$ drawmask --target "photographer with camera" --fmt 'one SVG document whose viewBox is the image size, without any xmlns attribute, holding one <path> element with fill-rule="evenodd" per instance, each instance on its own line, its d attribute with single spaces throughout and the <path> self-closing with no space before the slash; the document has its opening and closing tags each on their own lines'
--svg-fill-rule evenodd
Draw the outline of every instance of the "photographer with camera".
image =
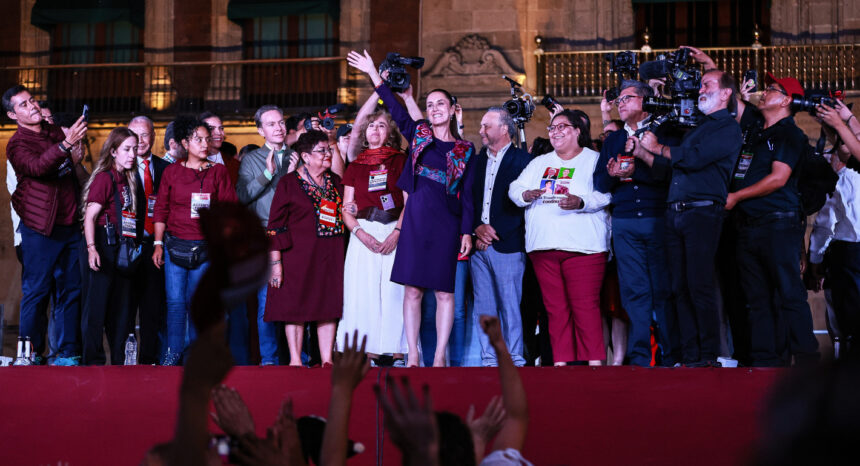
<svg viewBox="0 0 860 466">
<path fill-rule="evenodd" d="M 472 248 L 471 233 L 473 228 L 472 173 L 474 146 L 469 142 L 458 138 L 457 129 L 454 125 L 455 109 L 450 93 L 441 89 L 431 91 L 427 97 L 426 110 L 428 119 L 413 120 L 397 99 L 389 86 L 394 85 L 400 93 L 408 88 L 408 82 L 402 83 L 403 74 L 387 73 L 396 80 L 385 83 L 369 54 L 351 51 L 347 59 L 351 66 L 369 75 L 377 92 L 389 109 L 402 134 L 410 141 L 408 158 L 398 185 L 409 197 L 402 223 L 402 228 L 392 272 L 391 280 L 406 285 L 404 301 L 404 320 L 408 345 L 408 366 L 418 366 L 418 335 L 422 298 L 426 289 L 435 290 L 437 305 L 437 343 L 433 366 L 444 366 L 448 341 L 453 326 L 455 279 L 458 251 L 461 256 L 467 256 Z"/>
<path fill-rule="evenodd" d="M 860 162 L 860 123 L 850 109 L 841 101 L 835 100 L 835 106 L 830 106 L 823 102 L 817 106 L 816 113 L 816 117 L 822 122 L 833 128 L 839 136 L 853 157 Z"/>
<path fill-rule="evenodd" d="M 679 146 L 661 145 L 653 133 L 645 132 L 640 140 L 634 137 L 627 148 L 652 167 L 657 157 L 665 157 L 671 160 L 672 176 L 667 202 L 669 209 L 666 215 L 666 244 L 681 338 L 682 363 L 689 367 L 717 366 L 716 358 L 719 352 L 719 322 L 714 284 L 714 260 L 723 221 L 730 177 L 742 145 L 742 135 L 740 127 L 731 114 L 737 103 L 735 82 L 729 73 L 713 69 L 702 75 L 697 107 L 702 114 L 699 125 L 685 135 Z"/>
<path fill-rule="evenodd" d="M 788 77 L 777 80 L 769 73 L 765 81 L 768 85 L 761 97 L 758 107 L 765 119 L 763 130 L 753 137 L 740 159 L 732 181 L 732 191 L 727 197 L 726 210 L 738 209 L 738 244 L 737 255 L 742 281 L 742 286 L 748 302 L 751 337 L 752 366 L 763 367 L 789 365 L 792 354 L 798 364 L 818 361 L 818 342 L 813 335 L 812 319 L 806 292 L 800 277 L 801 245 L 804 232 L 796 168 L 807 148 L 807 137 L 793 120 L 792 95 L 803 95 L 803 89 L 796 79 Z"/>
<path fill-rule="evenodd" d="M 676 362 L 678 349 L 677 336 L 673 345 L 670 337 L 676 330 L 674 318 L 669 311 L 669 283 L 665 252 L 664 217 L 668 192 L 668 183 L 664 175 L 668 170 L 660 165 L 669 165 L 669 159 L 661 157 L 655 159 L 656 167 L 652 167 L 639 159 L 624 156 L 628 139 L 651 121 L 651 115 L 642 109 L 643 98 L 654 96 L 653 89 L 643 82 L 625 79 L 621 84 L 619 97 L 615 101 L 625 128 L 611 133 L 605 140 L 594 174 L 594 187 L 601 192 L 612 194 L 612 218 L 613 242 L 623 306 L 629 317 L 627 356 L 630 364 L 646 367 L 651 363 L 651 335 L 652 317 L 661 355 L 657 363 L 670 366 Z M 666 144 L 678 142 L 667 135 L 667 124 L 657 130 L 659 142 Z"/>
</svg>

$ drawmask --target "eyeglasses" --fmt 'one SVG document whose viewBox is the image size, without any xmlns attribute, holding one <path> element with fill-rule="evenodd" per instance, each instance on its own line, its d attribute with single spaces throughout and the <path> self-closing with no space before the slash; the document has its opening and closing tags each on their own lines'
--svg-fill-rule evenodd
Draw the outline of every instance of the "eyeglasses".
<svg viewBox="0 0 860 466">
<path fill-rule="evenodd" d="M 617 98 L 615 102 L 617 107 L 623 104 L 627 104 L 630 100 L 636 98 L 640 98 L 641 96 L 630 94 L 632 95 L 627 95 Z"/>
<path fill-rule="evenodd" d="M 316 153 L 325 154 L 333 154 L 333 152 L 331 148 L 327 148 L 325 149 L 315 149 L 310 152 Z"/>
<path fill-rule="evenodd" d="M 763 90 L 765 91 L 763 92 L 777 92 L 785 96 L 788 96 L 788 93 L 778 87 L 772 85 Z"/>
<path fill-rule="evenodd" d="M 574 125 L 561 123 L 557 125 L 552 125 L 547 127 L 547 132 L 550 133 L 557 131 L 562 131 L 566 128 L 570 127 L 571 129 Z"/>
<path fill-rule="evenodd" d="M 209 143 L 213 142 L 211 137 L 204 138 L 198 137 L 194 137 L 190 138 L 192 142 L 199 144 L 205 141 L 205 142 Z"/>
</svg>

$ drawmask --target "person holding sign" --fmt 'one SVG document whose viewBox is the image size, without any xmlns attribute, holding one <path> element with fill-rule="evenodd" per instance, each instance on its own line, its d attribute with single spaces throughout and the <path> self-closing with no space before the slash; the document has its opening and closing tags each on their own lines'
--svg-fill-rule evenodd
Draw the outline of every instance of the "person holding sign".
<svg viewBox="0 0 860 466">
<path fill-rule="evenodd" d="M 188 341 L 195 340 L 196 332 L 193 326 L 186 326 L 191 298 L 208 265 L 207 247 L 199 224 L 200 210 L 209 208 L 215 202 L 237 202 L 236 192 L 226 167 L 207 160 L 209 145 L 211 141 L 210 128 L 203 122 L 191 117 L 181 117 L 174 121 L 175 138 L 179 140 L 187 153 L 187 158 L 170 165 L 164 170 L 154 212 L 154 251 L 152 259 L 157 268 L 164 266 L 167 303 L 167 334 L 168 346 L 161 364 L 168 365 L 178 364 Z"/>
<path fill-rule="evenodd" d="M 344 302 L 343 317 L 338 327 L 337 346 L 343 349 L 345 339 L 355 331 L 367 336 L 367 353 L 373 357 L 384 354 L 391 354 L 400 359 L 405 351 L 403 344 L 403 305 L 404 287 L 390 279 L 399 237 L 406 195 L 396 185 L 407 156 L 400 150 L 401 137 L 389 113 L 383 108 L 374 111 L 378 97 L 373 93 L 356 117 L 353 146 L 359 146 L 363 148 L 352 163 L 347 166 L 344 178 L 344 202 L 356 204 L 354 211 L 344 210 L 344 223 L 352 233 L 344 268 Z"/>
<path fill-rule="evenodd" d="M 100 158 L 82 192 L 82 203 L 84 235 L 86 242 L 85 253 L 81 259 L 87 261 L 88 267 L 82 281 L 83 300 L 82 319 L 83 365 L 104 365 L 106 360 L 103 344 L 103 335 L 106 331 L 111 353 L 111 365 L 122 365 L 124 358 L 123 344 L 132 326 L 130 302 L 131 290 L 131 278 L 117 272 L 115 264 L 120 236 L 136 238 L 136 181 L 134 168 L 138 137 L 126 127 L 120 127 L 112 130 L 102 148 Z M 117 218 L 116 195 L 121 207 L 121 218 Z"/>
<path fill-rule="evenodd" d="M 599 365 L 606 356 L 603 337 L 599 301 L 607 255 L 609 231 L 607 207 L 611 199 L 610 195 L 594 190 L 593 177 L 599 154 L 587 146 L 590 139 L 588 123 L 568 109 L 554 115 L 548 128 L 549 137 L 554 151 L 535 158 L 510 185 L 508 195 L 519 207 L 525 207 L 526 249 L 533 263 L 547 311 L 550 338 L 555 364 L 560 365 L 576 361 L 587 361 L 592 365 Z M 550 191 L 544 189 L 551 182 L 565 189 Z"/>
<path fill-rule="evenodd" d="M 336 324 L 343 314 L 344 256 L 344 239 L 345 227 L 342 216 L 343 186 L 339 177 L 331 172 L 332 154 L 328 137 L 323 131 L 311 130 L 300 136 L 293 148 L 300 156 L 302 164 L 297 170 L 282 177 L 277 185 L 270 210 L 267 231 L 270 241 L 271 274 L 264 318 L 265 322 L 284 322 L 291 366 L 301 366 L 301 351 L 304 323 L 317 321 L 317 333 L 322 366 L 331 366 Z"/>
</svg>

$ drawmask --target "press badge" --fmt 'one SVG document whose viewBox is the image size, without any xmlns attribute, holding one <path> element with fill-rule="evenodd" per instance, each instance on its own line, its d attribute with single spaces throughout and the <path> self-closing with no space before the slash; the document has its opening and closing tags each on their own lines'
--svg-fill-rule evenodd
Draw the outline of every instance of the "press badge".
<svg viewBox="0 0 860 466">
<path fill-rule="evenodd" d="M 369 193 L 370 192 L 385 190 L 387 186 L 387 177 L 388 169 L 381 169 L 379 170 L 373 170 L 369 172 L 368 189 Z"/>
<path fill-rule="evenodd" d="M 390 210 L 395 208 L 395 205 L 392 194 L 384 194 L 380 195 L 380 200 L 384 210 Z"/>
<path fill-rule="evenodd" d="M 324 226 L 333 228 L 337 228 L 337 206 L 336 202 L 326 199 L 322 199 L 320 203 L 319 223 Z"/>
<path fill-rule="evenodd" d="M 154 195 L 150 195 L 147 199 L 147 217 L 151 218 L 154 217 L 154 209 L 156 202 L 157 197 Z"/>
<path fill-rule="evenodd" d="M 739 179 L 743 179 L 745 176 L 751 164 L 753 154 L 749 152 L 741 152 L 737 168 L 734 175 L 734 178 Z"/>
<path fill-rule="evenodd" d="M 191 204 L 191 218 L 195 219 L 200 217 L 199 212 L 200 209 L 210 208 L 211 197 L 211 193 L 192 193 Z"/>
<path fill-rule="evenodd" d="M 122 235 L 125 237 L 136 238 L 136 217 L 134 213 L 126 211 L 122 211 L 122 220 L 121 224 L 122 228 Z"/>
</svg>

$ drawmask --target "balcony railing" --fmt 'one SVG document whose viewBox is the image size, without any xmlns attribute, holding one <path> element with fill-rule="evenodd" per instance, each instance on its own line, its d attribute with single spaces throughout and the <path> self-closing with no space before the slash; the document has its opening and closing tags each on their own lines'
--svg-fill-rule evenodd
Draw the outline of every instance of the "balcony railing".
<svg viewBox="0 0 860 466">
<path fill-rule="evenodd" d="M 88 104 L 93 118 L 113 118 L 139 114 L 168 117 L 181 113 L 196 113 L 205 110 L 215 111 L 224 115 L 251 116 L 261 105 L 272 104 L 293 110 L 306 109 L 318 110 L 336 103 L 340 82 L 341 56 L 303 59 L 251 60 L 224 62 L 180 62 L 165 64 L 85 64 L 24 67 L 8 67 L 0 70 L 5 81 L 22 84 L 28 87 L 36 98 L 50 102 L 53 112 L 79 113 L 83 104 Z"/>
<path fill-rule="evenodd" d="M 712 48 L 702 49 L 712 58 L 720 69 L 728 71 L 739 80 L 747 69 L 757 69 L 760 81 L 768 71 L 779 77 L 791 76 L 798 79 L 805 88 L 855 91 L 860 80 L 857 67 L 860 63 L 860 44 L 842 45 L 813 45 L 752 47 Z M 538 95 L 550 94 L 564 98 L 601 96 L 603 90 L 617 85 L 617 77 L 609 73 L 609 63 L 604 57 L 606 53 L 619 52 L 604 50 L 581 52 L 547 52 L 537 56 Z M 669 50 L 655 50 L 649 53 L 637 52 L 637 63 L 653 60 L 660 54 L 675 51 Z"/>
</svg>

